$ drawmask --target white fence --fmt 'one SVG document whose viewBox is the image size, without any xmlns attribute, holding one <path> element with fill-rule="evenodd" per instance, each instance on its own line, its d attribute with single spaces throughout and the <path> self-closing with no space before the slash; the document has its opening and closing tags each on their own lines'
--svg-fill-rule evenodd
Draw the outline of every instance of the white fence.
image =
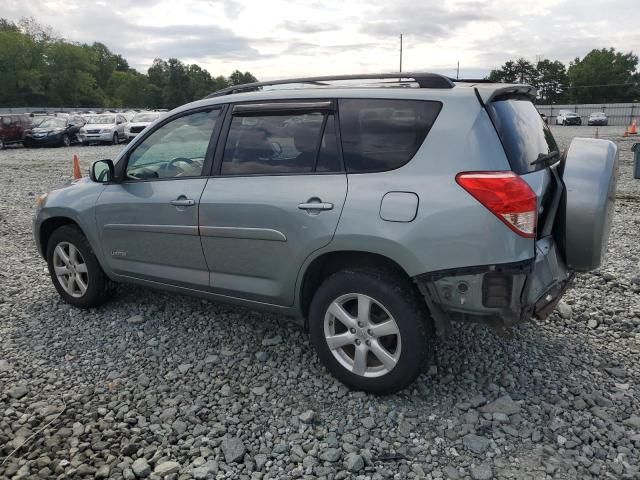
<svg viewBox="0 0 640 480">
<path fill-rule="evenodd" d="M 539 112 L 545 114 L 549 119 L 549 123 L 555 123 L 555 118 L 558 114 L 560 110 L 568 110 L 577 113 L 582 119 L 583 125 L 586 125 L 590 114 L 594 112 L 603 112 L 608 116 L 609 124 L 619 126 L 630 125 L 631 121 L 635 118 L 640 124 L 640 103 L 612 103 L 610 104 L 585 104 L 563 105 L 537 105 Z"/>
</svg>

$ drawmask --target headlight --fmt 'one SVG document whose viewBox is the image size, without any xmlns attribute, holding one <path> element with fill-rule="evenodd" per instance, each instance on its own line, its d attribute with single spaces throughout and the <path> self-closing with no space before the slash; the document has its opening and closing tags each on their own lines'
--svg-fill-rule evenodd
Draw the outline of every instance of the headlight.
<svg viewBox="0 0 640 480">
<path fill-rule="evenodd" d="M 42 208 L 46 202 L 47 196 L 48 198 L 48 193 L 44 193 L 36 197 L 35 201 L 38 208 Z"/>
<path fill-rule="evenodd" d="M 63 129 L 57 128 L 59 129 L 54 129 L 48 132 L 48 135 L 54 135 L 59 134 L 63 132 Z"/>
<path fill-rule="evenodd" d="M 105 128 L 101 130 L 101 133 L 109 133 L 113 131 L 113 127 L 109 127 L 111 128 Z"/>
</svg>

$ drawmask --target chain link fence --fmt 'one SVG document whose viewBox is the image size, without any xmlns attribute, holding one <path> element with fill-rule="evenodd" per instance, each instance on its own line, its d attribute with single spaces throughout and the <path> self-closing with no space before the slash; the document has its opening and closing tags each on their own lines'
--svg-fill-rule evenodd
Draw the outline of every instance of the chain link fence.
<svg viewBox="0 0 640 480">
<path fill-rule="evenodd" d="M 583 125 L 587 125 L 587 121 L 591 113 L 598 112 L 604 112 L 608 119 L 608 124 L 615 126 L 625 126 L 630 125 L 631 121 L 640 117 L 640 103 L 611 103 L 609 104 L 578 104 L 556 105 L 537 105 L 539 112 L 546 115 L 550 124 L 555 124 L 555 120 L 561 110 L 567 110 L 577 113 L 582 119 Z"/>
</svg>

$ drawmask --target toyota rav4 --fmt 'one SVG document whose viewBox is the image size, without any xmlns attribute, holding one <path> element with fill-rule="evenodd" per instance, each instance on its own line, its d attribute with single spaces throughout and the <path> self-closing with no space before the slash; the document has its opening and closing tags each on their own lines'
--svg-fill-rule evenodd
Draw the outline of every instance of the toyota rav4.
<svg viewBox="0 0 640 480">
<path fill-rule="evenodd" d="M 307 78 L 234 86 L 176 109 L 141 133 L 113 160 L 95 161 L 88 177 L 39 198 L 34 225 L 35 241 L 48 266 L 54 286 L 65 301 L 82 308 L 99 306 L 111 296 L 114 282 L 129 282 L 273 311 L 303 319 L 321 362 L 350 388 L 379 393 L 392 393 L 412 383 L 432 357 L 434 335 L 447 332 L 452 321 L 479 322 L 504 329 L 532 318 L 548 317 L 576 272 L 595 269 L 603 259 L 611 223 L 618 161 L 616 145 L 608 140 L 575 138 L 566 152 L 560 152 L 552 134 L 534 107 L 535 90 L 528 86 L 454 81 L 434 73 L 393 74 Z"/>
</svg>

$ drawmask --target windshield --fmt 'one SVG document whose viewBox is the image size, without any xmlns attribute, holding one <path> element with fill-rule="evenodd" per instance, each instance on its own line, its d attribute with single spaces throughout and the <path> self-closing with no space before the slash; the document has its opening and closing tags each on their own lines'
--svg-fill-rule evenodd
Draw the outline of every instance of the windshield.
<svg viewBox="0 0 640 480">
<path fill-rule="evenodd" d="M 39 124 L 39 128 L 65 128 L 66 124 L 66 121 L 62 119 L 56 118 L 52 118 L 50 119 L 46 119 Z"/>
<path fill-rule="evenodd" d="M 88 117 L 87 122 L 87 124 L 111 124 L 115 123 L 115 116 L 111 115 L 106 115 L 104 116 L 94 116 Z"/>
<path fill-rule="evenodd" d="M 523 174 L 544 168 L 544 163 L 531 163 L 538 159 L 539 154 L 546 155 L 553 151 L 559 151 L 558 147 L 549 128 L 541 118 L 532 102 L 527 98 L 514 97 L 488 103 L 487 108 L 503 145 L 507 157 L 514 172 L 518 174 Z"/>
<path fill-rule="evenodd" d="M 33 119 L 32 124 L 33 127 L 39 127 L 42 123 L 56 117 L 37 117 Z"/>
<path fill-rule="evenodd" d="M 155 113 L 138 113 L 133 117 L 132 122 L 152 122 L 159 118 L 159 114 Z"/>
</svg>

